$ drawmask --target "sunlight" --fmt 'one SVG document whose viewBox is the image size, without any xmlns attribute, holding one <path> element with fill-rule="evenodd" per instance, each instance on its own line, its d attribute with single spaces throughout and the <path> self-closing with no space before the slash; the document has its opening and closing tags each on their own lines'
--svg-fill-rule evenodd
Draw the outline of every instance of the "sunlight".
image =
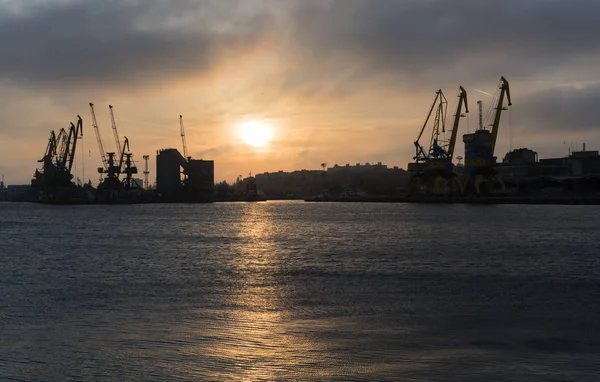
<svg viewBox="0 0 600 382">
<path fill-rule="evenodd" d="M 240 136 L 245 143 L 251 146 L 256 147 L 263 147 L 267 145 L 272 140 L 273 136 L 273 127 L 265 123 L 257 121 L 249 121 L 239 124 L 239 132 Z"/>
</svg>

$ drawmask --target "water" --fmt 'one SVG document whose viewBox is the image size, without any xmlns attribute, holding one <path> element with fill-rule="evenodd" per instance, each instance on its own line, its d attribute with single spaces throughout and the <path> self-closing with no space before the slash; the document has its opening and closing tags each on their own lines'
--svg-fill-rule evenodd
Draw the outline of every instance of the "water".
<svg viewBox="0 0 600 382">
<path fill-rule="evenodd" d="M 599 207 L 574 206 L 494 206 L 367 204 L 322 204 L 273 202 L 248 204 L 100 206 L 66 207 L 0 203 L 0 379 L 9 380 L 361 380 L 443 380 L 596 381 L 600 373 L 600 278 Z"/>
</svg>

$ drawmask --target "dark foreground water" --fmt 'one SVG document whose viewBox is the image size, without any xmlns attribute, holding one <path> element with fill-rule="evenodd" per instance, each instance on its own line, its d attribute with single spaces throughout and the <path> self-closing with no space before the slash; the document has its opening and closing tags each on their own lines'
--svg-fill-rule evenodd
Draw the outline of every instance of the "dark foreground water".
<svg viewBox="0 0 600 382">
<path fill-rule="evenodd" d="M 600 208 L 569 206 L 478 206 L 271 203 L 248 204 L 103 206 L 63 207 L 0 203 L 0 379 L 7 380 L 308 380 L 597 381 L 600 377 Z"/>
</svg>

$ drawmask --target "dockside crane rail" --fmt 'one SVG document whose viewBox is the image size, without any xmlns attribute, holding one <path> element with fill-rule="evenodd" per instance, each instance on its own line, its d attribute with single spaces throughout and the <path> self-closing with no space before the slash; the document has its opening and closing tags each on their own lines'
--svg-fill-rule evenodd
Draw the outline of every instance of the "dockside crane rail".
<svg viewBox="0 0 600 382">
<path fill-rule="evenodd" d="M 184 157 L 189 160 L 190 157 L 188 155 L 186 139 L 184 126 L 183 119 L 182 115 L 180 115 L 180 134 L 182 139 L 183 151 Z"/>
<path fill-rule="evenodd" d="M 116 145 L 116 151 L 120 150 L 122 146 L 121 143 L 117 128 L 115 119 L 114 115 L 113 106 L 109 105 L 111 121 L 111 124 L 115 141 Z"/>
<path fill-rule="evenodd" d="M 98 145 L 104 169 L 106 172 L 108 169 L 108 162 L 106 157 L 106 153 L 104 150 L 102 141 L 97 121 L 94 109 L 94 104 L 90 102 L 89 104 L 91 113 L 92 123 L 95 132 Z"/>
<path fill-rule="evenodd" d="M 491 151 L 493 156 L 495 151 L 495 147 L 497 139 L 499 127 L 502 111 L 509 109 L 504 106 L 504 97 L 506 96 L 508 102 L 508 106 L 512 106 L 509 84 L 507 80 L 503 77 L 501 77 L 500 92 L 497 105 L 495 108 L 495 113 L 494 120 L 492 125 L 491 138 Z"/>
<path fill-rule="evenodd" d="M 453 158 L 454 151 L 458 133 L 460 118 L 465 117 L 469 112 L 468 107 L 467 96 L 467 92 L 461 85 L 459 88 L 459 99 L 456 111 L 452 128 L 450 141 L 448 147 L 448 157 L 451 161 Z M 465 109 L 465 114 L 462 114 L 463 104 Z"/>
</svg>

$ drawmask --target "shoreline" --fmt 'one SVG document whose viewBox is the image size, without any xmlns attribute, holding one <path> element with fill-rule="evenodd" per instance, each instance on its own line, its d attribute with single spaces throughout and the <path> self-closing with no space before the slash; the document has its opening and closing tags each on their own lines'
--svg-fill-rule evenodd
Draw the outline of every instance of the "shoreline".
<svg viewBox="0 0 600 382">
<path fill-rule="evenodd" d="M 600 196 L 542 196 L 500 196 L 478 197 L 462 197 L 458 196 L 452 197 L 420 196 L 406 197 L 399 196 L 397 197 L 365 197 L 343 198 L 333 198 L 321 199 L 317 198 L 305 199 L 305 202 L 322 203 L 332 202 L 347 203 L 402 203 L 425 204 L 528 204 L 551 205 L 600 205 Z"/>
</svg>

